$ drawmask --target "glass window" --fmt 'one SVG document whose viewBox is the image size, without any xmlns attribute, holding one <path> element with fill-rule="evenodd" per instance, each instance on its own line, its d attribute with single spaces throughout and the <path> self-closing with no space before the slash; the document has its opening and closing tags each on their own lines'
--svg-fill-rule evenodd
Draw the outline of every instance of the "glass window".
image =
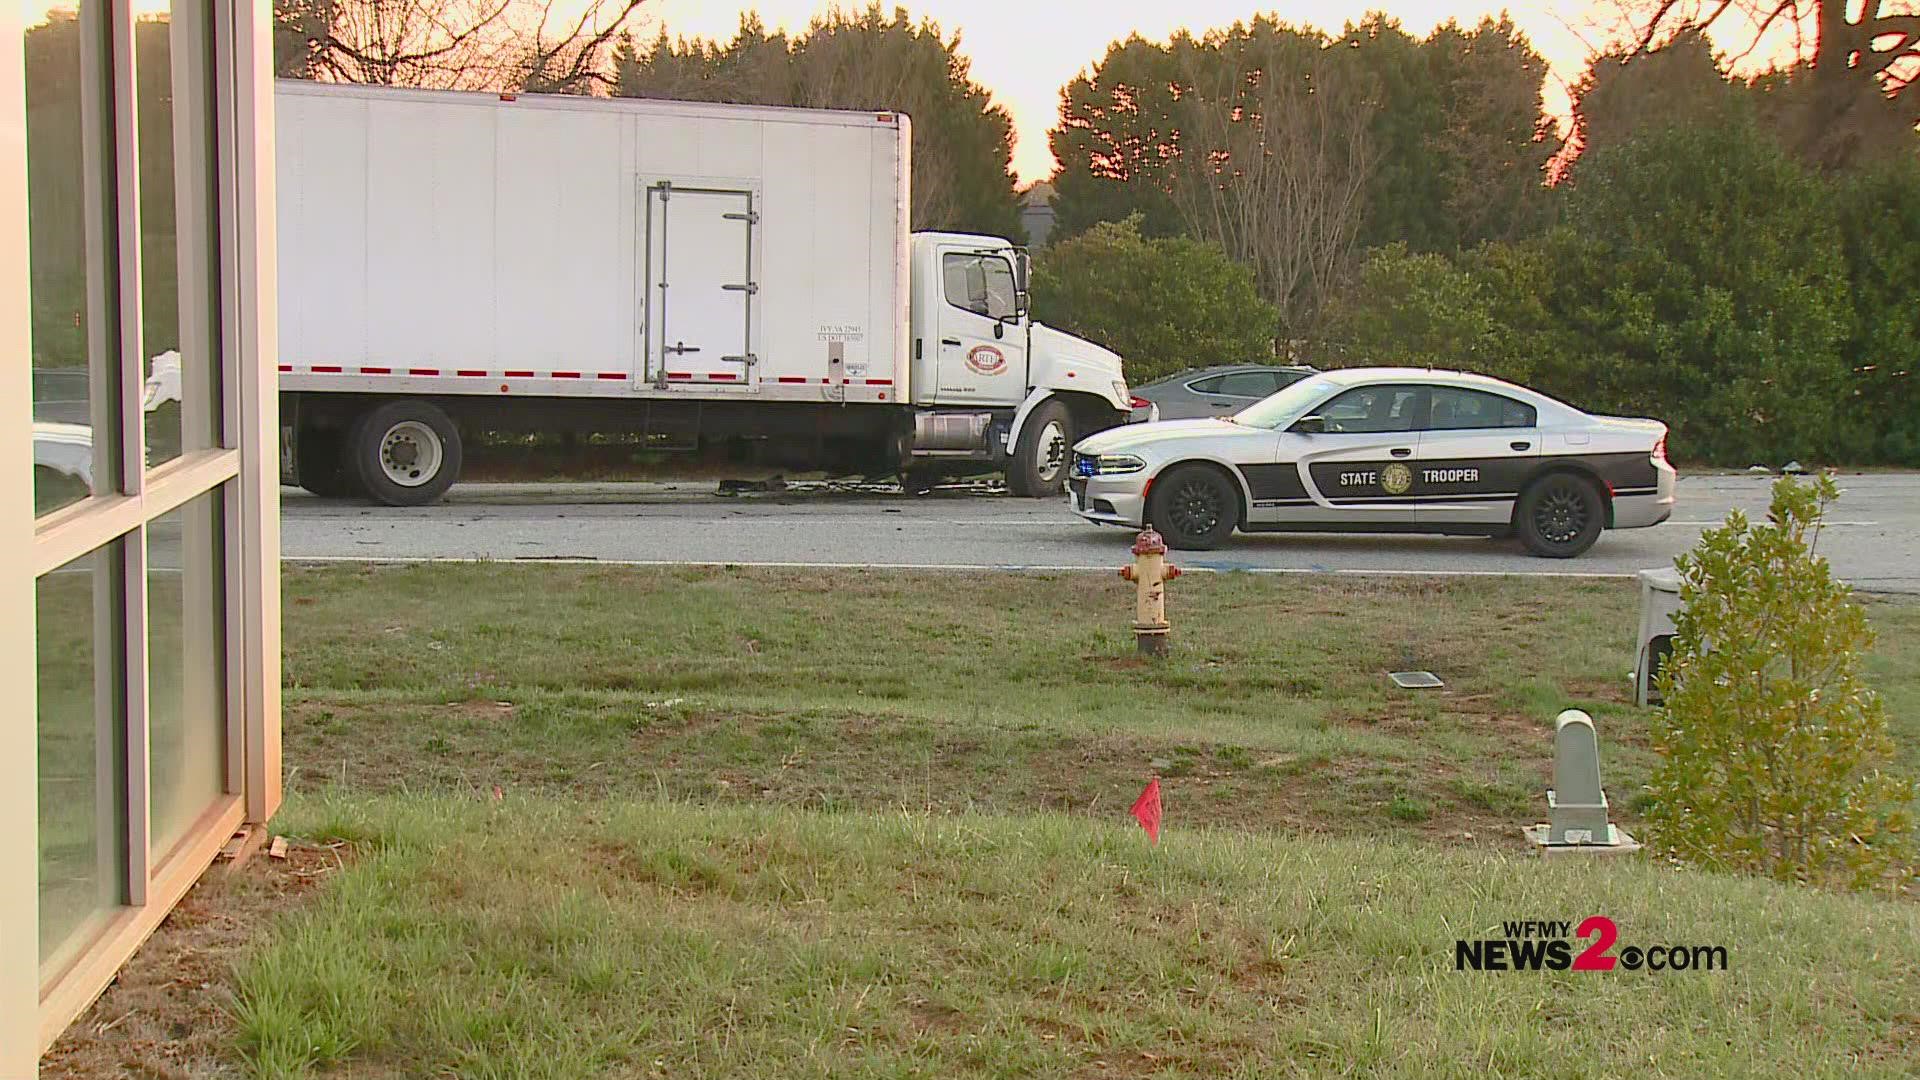
<svg viewBox="0 0 1920 1080">
<path fill-rule="evenodd" d="M 1291 424 L 1300 417 L 1306 414 L 1309 408 L 1335 389 L 1337 384 L 1327 377 L 1303 379 L 1286 387 L 1278 393 L 1251 405 L 1234 416 L 1235 422 L 1252 426 L 1278 429 Z"/>
<path fill-rule="evenodd" d="M 1224 380 L 1226 376 L 1213 376 L 1200 379 L 1187 384 L 1189 390 L 1199 393 L 1219 393 Z"/>
<path fill-rule="evenodd" d="M 100 915 L 122 904 L 127 894 L 125 779 L 121 703 L 110 687 L 117 685 L 120 666 L 117 573 L 119 550 L 116 542 L 40 577 L 36 583 L 40 953 L 43 970 L 57 965 L 67 946 L 80 944 L 87 935 L 83 931 Z"/>
<path fill-rule="evenodd" d="M 94 392 L 111 393 L 111 386 L 94 387 L 89 371 L 86 191 L 81 117 L 80 18 L 73 10 L 55 9 L 25 33 L 25 93 L 27 116 L 27 152 L 35 509 L 42 514 L 77 501 L 114 483 L 107 446 L 95 447 Z"/>
<path fill-rule="evenodd" d="M 1412 386 L 1384 385 L 1355 388 L 1340 395 L 1317 410 L 1326 422 L 1325 430 L 1330 433 L 1396 432 L 1417 430 L 1418 413 L 1423 388 Z"/>
<path fill-rule="evenodd" d="M 1277 391 L 1280 385 L 1275 373 L 1267 371 L 1248 371 L 1233 373 L 1220 377 L 1220 386 L 1215 392 L 1225 395 L 1252 398 L 1263 398 Z"/>
<path fill-rule="evenodd" d="M 221 612 L 225 609 L 222 571 L 223 494 L 218 488 L 153 521 L 146 533 L 149 625 L 149 721 L 151 820 L 151 849 L 157 864 L 225 790 L 226 765 L 225 646 Z"/>
<path fill-rule="evenodd" d="M 951 253 L 943 255 L 942 263 L 944 296 L 948 303 L 973 313 L 993 318 L 1011 318 L 1017 313 L 1017 297 L 1012 266 L 1006 258 L 966 253 Z"/>
<path fill-rule="evenodd" d="M 1537 422 L 1536 410 L 1531 406 L 1504 396 L 1482 391 L 1453 387 L 1433 387 L 1431 391 L 1431 413 L 1430 428 L 1437 430 L 1488 428 L 1531 427 Z"/>
<path fill-rule="evenodd" d="M 134 106 L 138 131 L 138 153 L 143 351 L 146 357 L 143 392 L 147 465 L 156 465 L 179 456 L 182 446 L 182 371 L 178 236 L 176 228 L 172 67 L 170 53 L 170 20 L 163 15 L 137 18 L 134 25 L 137 81 Z"/>
</svg>

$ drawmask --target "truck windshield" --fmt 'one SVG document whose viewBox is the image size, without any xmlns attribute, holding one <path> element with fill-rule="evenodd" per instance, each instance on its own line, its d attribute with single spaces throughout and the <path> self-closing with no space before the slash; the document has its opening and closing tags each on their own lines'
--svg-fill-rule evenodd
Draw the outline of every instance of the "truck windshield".
<svg viewBox="0 0 1920 1080">
<path fill-rule="evenodd" d="M 1296 382 L 1280 391 L 1253 404 L 1233 416 L 1233 422 L 1250 426 L 1277 429 L 1292 423 L 1308 409 L 1337 388 L 1337 383 L 1325 377 L 1315 377 Z"/>
</svg>

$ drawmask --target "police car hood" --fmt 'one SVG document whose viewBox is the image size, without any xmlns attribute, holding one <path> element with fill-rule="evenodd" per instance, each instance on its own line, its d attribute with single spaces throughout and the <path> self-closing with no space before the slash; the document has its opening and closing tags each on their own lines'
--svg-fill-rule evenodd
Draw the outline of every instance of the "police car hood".
<svg viewBox="0 0 1920 1080">
<path fill-rule="evenodd" d="M 1271 436 L 1273 432 L 1234 423 L 1221 418 L 1199 418 L 1123 425 L 1100 432 L 1078 443 L 1075 448 L 1077 452 L 1089 454 L 1126 452 L 1161 443 L 1205 436 L 1229 436 L 1240 433 Z"/>
</svg>

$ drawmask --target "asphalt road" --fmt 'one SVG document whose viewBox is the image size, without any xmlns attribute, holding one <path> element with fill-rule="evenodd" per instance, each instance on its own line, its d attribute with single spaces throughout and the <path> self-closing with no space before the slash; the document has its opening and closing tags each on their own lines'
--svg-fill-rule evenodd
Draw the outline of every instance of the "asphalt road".
<svg viewBox="0 0 1920 1080">
<path fill-rule="evenodd" d="M 581 559 L 632 563 L 865 565 L 956 568 L 1114 568 L 1126 561 L 1131 532 L 1093 526 L 1071 515 L 1062 502 L 1025 500 L 958 486 L 919 496 L 872 490 L 797 487 L 782 493 L 720 496 L 708 483 L 563 485 L 481 484 L 456 486 L 441 506 L 400 510 L 313 497 L 295 488 L 283 490 L 283 555 L 295 559 Z M 1656 528 L 1606 533 L 1588 554 L 1572 561 L 1529 557 L 1516 543 L 1469 538 L 1291 534 L 1242 535 L 1218 551 L 1180 553 L 1175 559 L 1183 568 L 1277 572 L 1460 574 L 1623 574 L 1667 564 L 1735 506 L 1757 517 L 1764 513 L 1770 478 L 1752 476 L 1683 476 L 1675 519 Z M 1840 574 L 1864 590 L 1920 593 L 1920 474 L 1861 474 L 1842 477 L 1843 494 L 1818 545 Z"/>
</svg>

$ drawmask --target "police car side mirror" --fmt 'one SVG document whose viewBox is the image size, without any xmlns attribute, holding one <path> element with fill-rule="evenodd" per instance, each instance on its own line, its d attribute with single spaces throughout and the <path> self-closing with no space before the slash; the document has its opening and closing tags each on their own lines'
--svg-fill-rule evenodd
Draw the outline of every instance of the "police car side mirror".
<svg viewBox="0 0 1920 1080">
<path fill-rule="evenodd" d="M 1325 418 L 1319 415 L 1309 415 L 1299 419 L 1290 427 L 1289 431 L 1306 434 L 1315 434 L 1324 433 L 1326 429 L 1326 423 Z"/>
</svg>

